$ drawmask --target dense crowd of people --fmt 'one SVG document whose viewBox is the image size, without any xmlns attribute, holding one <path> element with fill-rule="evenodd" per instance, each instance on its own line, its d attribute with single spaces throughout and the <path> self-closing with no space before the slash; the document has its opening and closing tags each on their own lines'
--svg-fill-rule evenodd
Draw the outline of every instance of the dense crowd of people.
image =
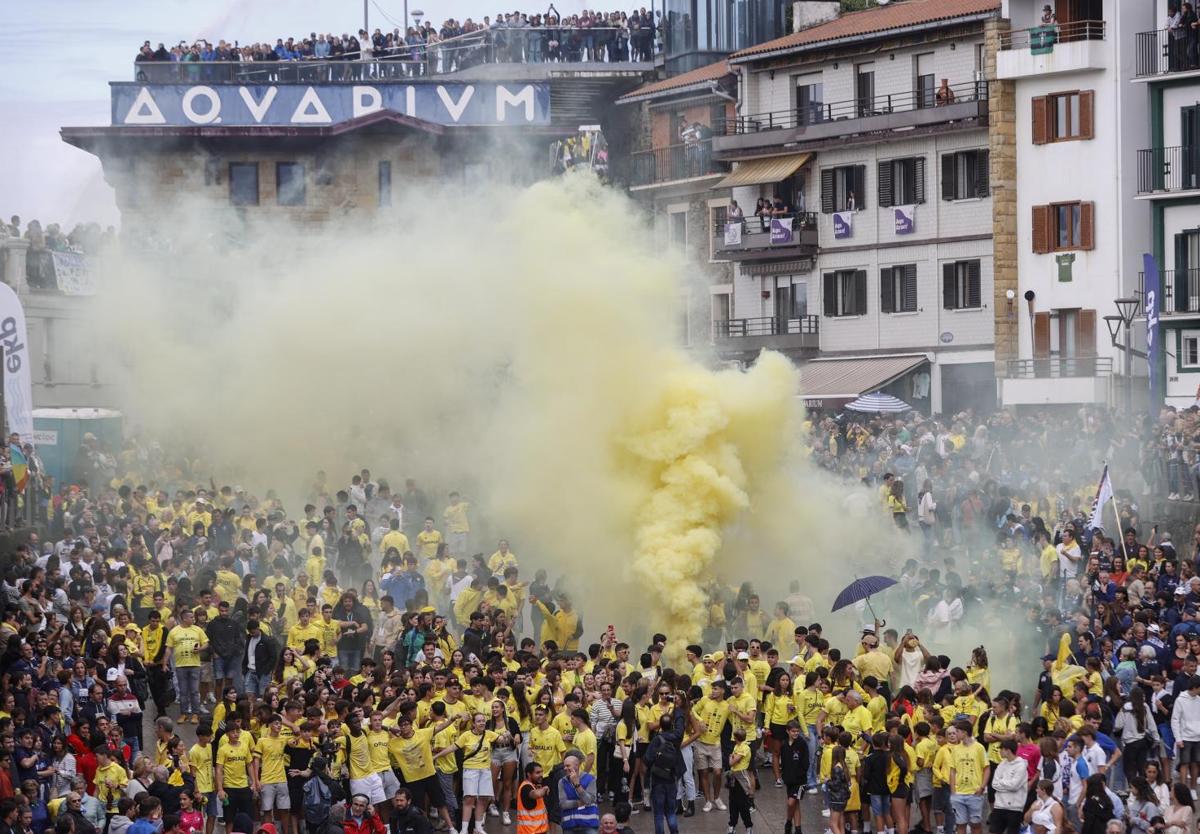
<svg viewBox="0 0 1200 834">
<path fill-rule="evenodd" d="M 707 626 L 682 657 L 665 657 L 665 633 L 632 643 L 619 612 L 603 612 L 606 628 L 543 569 L 531 573 L 507 539 L 485 548 L 472 502 L 452 491 L 437 499 L 411 479 L 395 490 L 365 469 L 337 485 L 318 472 L 298 513 L 236 485 L 216 487 L 149 446 L 107 452 L 93 439 L 72 479 L 45 507 L 47 537 L 32 534 L 4 563 L 0 671 L 0 816 L 11 832 L 68 834 L 240 832 L 383 834 L 515 825 L 516 833 L 627 831 L 633 814 L 652 812 L 656 834 L 678 834 L 681 817 L 720 813 L 749 830 L 778 790 L 784 831 L 978 834 L 986 820 L 991 832 L 1195 834 L 1194 787 L 1200 771 L 1200 526 L 1185 545 L 1139 518 L 1137 501 L 1166 487 L 1145 456 L 1173 415 L 1143 429 L 1088 411 L 1011 417 L 812 419 L 813 462 L 862 484 L 904 538 L 919 529 L 927 538 L 898 572 L 896 586 L 857 606 L 863 625 L 850 639 L 837 641 L 796 579 L 769 590 L 709 583 Z M 1118 531 L 1093 528 L 1091 506 L 1101 459 L 1126 477 Z M 963 650 L 976 633 L 994 635 Z M 911 498 L 904 479 L 922 482 Z"/>
<path fill-rule="evenodd" d="M 439 28 L 431 21 L 386 32 L 380 28 L 340 34 L 311 32 L 307 37 L 291 37 L 243 45 L 238 41 L 218 40 L 216 44 L 204 39 L 171 47 L 144 42 L 135 58 L 137 79 L 154 82 L 226 80 L 233 76 L 244 81 L 326 81 L 384 79 L 450 72 L 484 63 L 505 62 L 529 63 L 598 61 L 602 62 L 651 61 L 659 22 L 644 8 L 630 12 L 591 12 L 562 16 L 552 6 L 544 15 L 514 12 L 482 17 L 482 21 L 447 19 Z"/>
</svg>

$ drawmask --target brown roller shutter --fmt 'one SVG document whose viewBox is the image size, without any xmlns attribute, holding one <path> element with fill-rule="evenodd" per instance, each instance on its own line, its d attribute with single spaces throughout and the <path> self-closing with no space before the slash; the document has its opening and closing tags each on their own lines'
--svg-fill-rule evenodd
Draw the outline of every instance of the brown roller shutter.
<svg viewBox="0 0 1200 834">
<path fill-rule="evenodd" d="M 1039 359 L 1049 358 L 1050 353 L 1051 340 L 1050 327 L 1050 316 L 1048 312 L 1038 312 L 1033 315 L 1033 334 L 1034 358 Z"/>
<path fill-rule="evenodd" d="M 1034 253 L 1045 253 L 1050 251 L 1050 244 L 1052 207 L 1048 205 L 1034 205 L 1032 209 L 1032 248 Z"/>
<path fill-rule="evenodd" d="M 1079 139 L 1092 139 L 1094 136 L 1094 91 L 1087 90 L 1079 93 L 1080 102 L 1079 109 L 1079 118 L 1080 124 L 1078 128 Z"/>
<path fill-rule="evenodd" d="M 1032 140 L 1035 145 L 1046 144 L 1049 140 L 1049 99 L 1045 95 L 1032 98 Z"/>
<path fill-rule="evenodd" d="M 1080 309 L 1076 318 L 1076 343 L 1078 355 L 1082 357 L 1094 357 L 1096 353 L 1096 311 L 1092 309 Z"/>
<path fill-rule="evenodd" d="M 1081 249 L 1090 250 L 1094 248 L 1094 202 L 1082 202 L 1080 205 L 1080 238 L 1079 245 Z"/>
</svg>

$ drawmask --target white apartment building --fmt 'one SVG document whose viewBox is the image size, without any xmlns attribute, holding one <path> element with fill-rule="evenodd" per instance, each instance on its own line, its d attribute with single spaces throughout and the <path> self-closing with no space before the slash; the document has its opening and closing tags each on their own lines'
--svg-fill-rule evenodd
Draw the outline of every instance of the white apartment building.
<svg viewBox="0 0 1200 834">
<path fill-rule="evenodd" d="M 1151 31 L 1155 24 L 1155 3 L 1127 0 L 1003 0 L 1003 15 L 1010 29 L 1000 37 L 995 76 L 1011 95 L 1013 118 L 1000 126 L 1017 150 L 1006 175 L 1015 181 L 1015 201 L 998 209 L 997 228 L 1013 226 L 1015 234 L 997 238 L 997 259 L 1016 268 L 1002 277 L 1006 297 L 997 310 L 997 363 L 1002 403 L 1006 406 L 1119 402 L 1126 355 L 1114 346 L 1107 323 L 1119 328 L 1115 300 L 1136 296 L 1144 252 L 1150 251 L 1150 223 L 1145 204 L 1137 202 L 1139 151 L 1150 147 L 1149 107 L 1145 89 L 1134 84 L 1137 33 Z M 1145 376 L 1145 362 L 1134 360 L 1133 373 Z M 1044 8 L 1049 1 L 1055 20 L 1044 22 Z"/>
<path fill-rule="evenodd" d="M 802 392 L 810 409 L 835 409 L 862 393 L 883 389 L 927 413 L 953 413 L 968 407 L 987 411 L 995 406 L 993 215 L 989 137 L 989 42 L 994 53 L 1001 0 L 903 0 L 860 12 L 850 13 L 732 55 L 729 63 L 739 74 L 738 117 L 713 139 L 714 156 L 733 163 L 732 173 L 722 182 L 746 214 L 743 230 L 730 229 L 724 209 L 714 209 L 715 253 L 737 262 L 732 284 L 712 291 L 728 293 L 728 338 L 716 342 L 726 355 L 747 357 L 738 347 L 783 349 L 801 362 Z M 753 215 L 759 198 L 779 199 L 774 217 L 765 222 Z M 788 350 L 802 331 L 817 351 Z"/>
</svg>

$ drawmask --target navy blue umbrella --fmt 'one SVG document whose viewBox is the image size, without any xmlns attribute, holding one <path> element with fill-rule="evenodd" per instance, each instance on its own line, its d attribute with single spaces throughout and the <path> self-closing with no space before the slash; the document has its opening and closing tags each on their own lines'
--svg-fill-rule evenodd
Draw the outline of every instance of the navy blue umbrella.
<svg viewBox="0 0 1200 834">
<path fill-rule="evenodd" d="M 870 596 L 897 584 L 896 580 L 889 577 L 875 575 L 856 579 L 838 594 L 831 610 L 835 612 L 860 600 L 865 600 L 874 618 L 876 614 L 870 604 Z"/>
</svg>

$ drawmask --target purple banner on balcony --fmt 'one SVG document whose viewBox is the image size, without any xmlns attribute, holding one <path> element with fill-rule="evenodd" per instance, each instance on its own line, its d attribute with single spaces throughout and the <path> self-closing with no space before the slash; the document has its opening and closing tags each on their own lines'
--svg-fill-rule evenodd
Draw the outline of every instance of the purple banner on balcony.
<svg viewBox="0 0 1200 834">
<path fill-rule="evenodd" d="M 894 207 L 895 235 L 909 235 L 915 233 L 915 206 L 911 205 Z"/>
<path fill-rule="evenodd" d="M 771 222 L 770 233 L 770 243 L 773 245 L 784 245 L 793 243 L 793 233 L 790 218 L 773 218 Z"/>
<path fill-rule="evenodd" d="M 839 239 L 852 237 L 853 229 L 853 211 L 843 211 L 833 213 L 833 223 L 834 237 Z"/>
<path fill-rule="evenodd" d="M 1143 254 L 1144 298 L 1147 328 L 1147 357 L 1151 414 L 1157 415 L 1160 393 L 1158 389 L 1158 369 L 1161 351 L 1158 329 L 1161 292 L 1160 274 L 1153 254 Z"/>
</svg>

